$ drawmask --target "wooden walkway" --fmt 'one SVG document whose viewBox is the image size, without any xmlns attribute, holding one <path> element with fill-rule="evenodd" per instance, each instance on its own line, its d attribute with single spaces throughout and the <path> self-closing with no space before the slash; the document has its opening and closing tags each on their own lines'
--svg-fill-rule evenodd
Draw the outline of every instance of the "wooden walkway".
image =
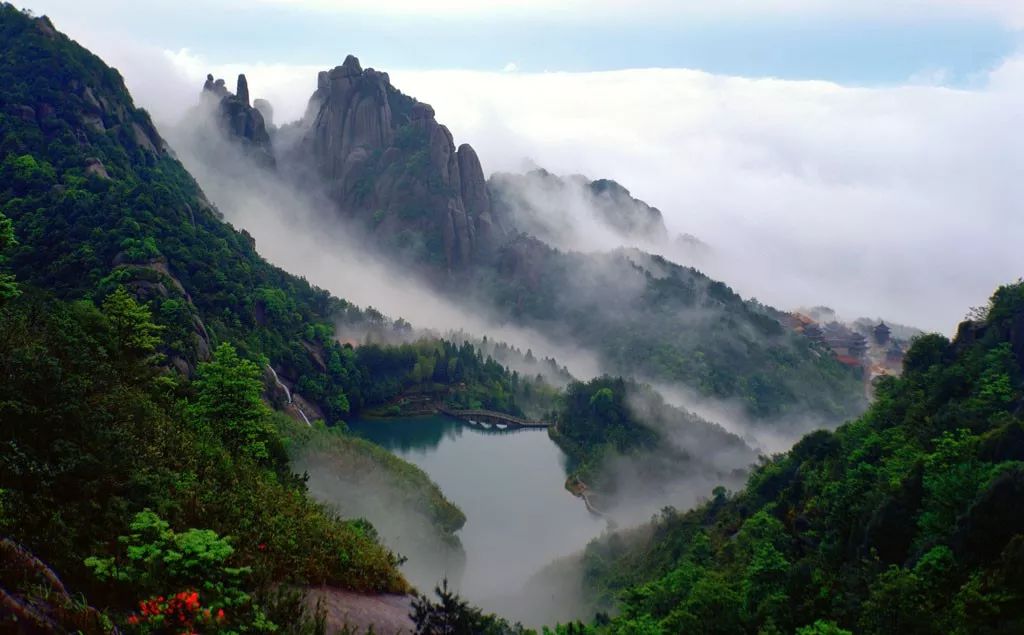
<svg viewBox="0 0 1024 635">
<path fill-rule="evenodd" d="M 501 424 L 509 427 L 528 428 L 544 428 L 551 427 L 552 423 L 525 420 L 508 414 L 485 410 L 451 410 L 441 407 L 438 412 L 451 417 L 468 421 L 481 422 L 493 424 Z"/>
</svg>

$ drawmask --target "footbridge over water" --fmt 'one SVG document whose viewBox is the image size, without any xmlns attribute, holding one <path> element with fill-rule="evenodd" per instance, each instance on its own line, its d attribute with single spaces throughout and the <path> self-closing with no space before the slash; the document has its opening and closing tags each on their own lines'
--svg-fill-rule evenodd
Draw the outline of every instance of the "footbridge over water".
<svg viewBox="0 0 1024 635">
<path fill-rule="evenodd" d="M 503 413 L 492 411 L 475 409 L 467 410 L 453 410 L 439 407 L 438 412 L 445 415 L 472 423 L 485 423 L 493 425 L 503 425 L 510 428 L 550 428 L 553 424 L 547 422 L 531 421 Z"/>
</svg>

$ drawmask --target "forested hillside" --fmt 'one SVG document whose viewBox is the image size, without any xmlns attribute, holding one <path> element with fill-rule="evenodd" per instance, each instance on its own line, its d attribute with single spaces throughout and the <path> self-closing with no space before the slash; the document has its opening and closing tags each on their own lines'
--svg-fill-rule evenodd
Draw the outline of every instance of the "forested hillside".
<svg viewBox="0 0 1024 635">
<path fill-rule="evenodd" d="M 399 557 L 382 546 L 368 522 L 340 519 L 307 496 L 303 479 L 292 473 L 277 416 L 266 404 L 275 393 L 268 364 L 303 397 L 312 415 L 334 422 L 367 405 L 385 403 L 407 387 L 430 382 L 439 398 L 514 411 L 514 377 L 470 347 L 434 341 L 399 347 L 372 346 L 356 349 L 336 343 L 333 323 L 376 318 L 264 262 L 248 236 L 228 226 L 165 146 L 146 113 L 134 107 L 118 73 L 57 31 L 46 18 L 33 18 L 4 2 L 0 9 L 0 275 L 0 531 L 0 589 L 4 594 L 0 616 L 43 629 L 106 631 L 112 626 L 247 631 L 302 627 L 302 608 L 288 588 L 323 583 L 360 591 L 406 591 L 408 586 L 398 570 Z M 394 470 L 417 503 L 456 519 L 461 516 L 421 471 L 353 440 L 351 448 L 377 469 Z M 437 518 L 448 530 L 457 521 Z"/>
<path fill-rule="evenodd" d="M 652 389 L 634 382 L 605 376 L 586 382 L 573 382 L 567 387 L 556 415 L 556 426 L 549 432 L 552 438 L 568 456 L 569 486 L 578 491 L 588 491 L 588 501 L 603 509 L 636 497 L 658 498 L 660 487 L 682 477 L 699 474 L 707 480 L 737 480 L 756 459 L 755 452 L 740 439 L 720 426 L 669 405 Z M 621 467 L 623 460 L 630 462 L 634 492 L 623 488 L 614 466 Z"/>
<path fill-rule="evenodd" d="M 1024 515 L 1020 503 L 1024 490 L 1024 282 L 998 289 L 984 315 L 962 325 L 954 342 L 936 334 L 920 337 L 907 354 L 903 378 L 882 378 L 877 387 L 877 401 L 863 417 L 834 431 L 809 434 L 788 453 L 769 460 L 754 471 L 745 489 L 732 495 L 720 489 L 708 503 L 690 512 L 667 510 L 650 526 L 593 543 L 584 556 L 587 587 L 607 601 L 617 600 L 622 614 L 606 624 L 590 627 L 588 632 L 627 633 L 1016 633 L 1024 629 Z"/>
<path fill-rule="evenodd" d="M 62 299 L 101 298 L 121 284 L 151 305 L 155 321 L 164 327 L 161 349 L 172 364 L 188 374 L 219 342 L 230 341 L 245 357 L 264 358 L 330 423 L 368 405 L 386 402 L 406 387 L 426 379 L 447 384 L 502 384 L 507 395 L 513 394 L 512 377 L 501 369 L 474 363 L 475 351 L 440 347 L 425 353 L 430 359 L 423 363 L 412 349 L 371 348 L 360 352 L 335 342 L 334 321 L 357 322 L 375 317 L 267 263 L 256 252 L 252 238 L 224 223 L 192 178 L 167 148 L 145 112 L 134 107 L 118 73 L 54 29 L 45 17 L 32 21 L 7 4 L 0 27 L 5 46 L 0 58 L 0 209 L 13 221 L 19 245 L 10 254 L 10 268 L 23 283 L 50 290 Z M 499 398 L 490 405 L 515 410 Z M 423 364 L 439 362 L 424 375 Z"/>
</svg>

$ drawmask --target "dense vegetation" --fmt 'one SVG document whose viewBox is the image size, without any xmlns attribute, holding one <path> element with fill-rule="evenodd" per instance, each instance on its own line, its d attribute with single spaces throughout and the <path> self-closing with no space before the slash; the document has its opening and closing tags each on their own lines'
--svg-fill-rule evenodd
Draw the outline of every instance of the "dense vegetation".
<svg viewBox="0 0 1024 635">
<path fill-rule="evenodd" d="M 451 397 L 457 403 L 476 403 L 514 413 L 512 376 L 465 348 L 436 343 L 415 347 L 354 349 L 340 345 L 334 337 L 334 321 L 357 323 L 382 319 L 375 311 L 363 311 L 267 263 L 256 253 L 252 238 L 222 222 L 189 174 L 169 152 L 144 111 L 135 109 L 118 73 L 54 29 L 45 18 L 31 20 L 9 5 L 0 7 L 0 37 L 5 43 L 0 62 L 0 210 L 12 220 L 20 243 L 10 256 L 11 269 L 23 283 L 50 290 L 63 299 L 102 298 L 120 284 L 151 303 L 154 319 L 165 332 L 161 349 L 175 366 L 191 371 L 219 342 L 230 341 L 245 358 L 265 359 L 306 398 L 315 403 L 327 422 L 335 422 L 363 408 L 393 399 L 405 388 L 426 381 L 466 386 Z"/>
<path fill-rule="evenodd" d="M 515 377 L 470 347 L 430 341 L 401 347 L 342 347 L 334 338 L 334 322 L 376 318 L 268 264 L 256 254 L 251 239 L 222 222 L 190 176 L 166 149 L 145 112 L 135 109 L 118 73 L 54 29 L 46 18 L 34 19 L 5 3 L 0 5 L 0 253 L 0 498 L 0 535 L 4 535 L 0 585 L 26 621 L 52 625 L 70 615 L 63 584 L 44 592 L 37 579 L 54 580 L 50 566 L 79 597 L 98 606 L 120 626 L 147 632 L 168 628 L 245 631 L 292 624 L 302 613 L 298 602 L 270 590 L 322 582 L 361 591 L 402 591 L 408 588 L 397 569 L 398 558 L 379 544 L 375 530 L 364 521 L 340 519 L 307 496 L 303 479 L 291 473 L 281 424 L 263 400 L 272 383 L 264 373 L 269 362 L 332 422 L 366 405 L 384 402 L 411 385 L 437 381 L 449 401 L 512 410 Z M 394 474 L 449 528 L 462 517 L 420 472 L 362 442 L 351 440 L 345 446 Z M 104 617 L 68 628 L 104 629 Z"/>
<path fill-rule="evenodd" d="M 3 501 L 0 531 L 58 570 L 67 585 L 122 618 L 142 600 L 197 590 L 205 608 L 224 609 L 229 623 L 239 629 L 267 620 L 266 607 L 254 597 L 275 582 L 330 583 L 362 590 L 402 590 L 406 587 L 396 568 L 396 558 L 376 542 L 371 529 L 359 522 L 340 521 L 305 496 L 302 481 L 291 474 L 268 408 L 261 401 L 261 370 L 223 343 L 190 383 L 162 369 L 156 351 L 160 329 L 151 321 L 149 311 L 120 287 L 96 307 L 91 301 L 63 302 L 29 290 L 0 306 L 0 489 Z"/>
<path fill-rule="evenodd" d="M 441 402 L 452 408 L 481 408 L 522 415 L 522 411 L 516 402 L 516 395 L 525 391 L 528 397 L 534 381 L 509 372 L 501 365 L 468 342 L 457 345 L 449 341 L 423 339 L 413 343 L 385 347 L 374 345 L 366 345 L 354 350 L 347 346 L 341 350 L 353 355 L 363 386 L 355 386 L 350 393 L 359 396 L 361 404 L 369 405 L 386 403 L 407 392 L 412 392 L 421 397 L 432 397 L 434 402 Z"/>
<path fill-rule="evenodd" d="M 557 426 L 550 431 L 551 437 L 569 457 L 570 484 L 589 489 L 600 497 L 615 497 L 618 486 L 612 466 L 614 462 L 629 458 L 635 464 L 638 478 L 653 490 L 660 482 L 696 471 L 705 471 L 708 475 L 745 469 L 754 459 L 754 454 L 741 440 L 717 425 L 669 405 L 649 387 L 619 378 L 602 377 L 586 382 L 573 382 L 567 387 L 556 415 Z"/>
<path fill-rule="evenodd" d="M 720 489 L 706 505 L 685 514 L 668 509 L 647 528 L 592 543 L 585 555 L 586 582 L 595 593 L 619 600 L 622 614 L 607 624 L 591 626 L 588 632 L 629 633 L 697 632 L 720 633 L 1016 633 L 1024 629 L 1024 513 L 1019 503 L 1024 492 L 1024 343 L 1024 282 L 998 289 L 982 319 L 963 324 L 954 343 L 937 334 L 920 337 L 907 354 L 903 378 L 885 378 L 877 385 L 877 401 L 863 417 L 832 432 L 816 432 L 802 439 L 790 452 L 766 462 L 753 473 L 745 490 L 731 496 Z"/>
</svg>

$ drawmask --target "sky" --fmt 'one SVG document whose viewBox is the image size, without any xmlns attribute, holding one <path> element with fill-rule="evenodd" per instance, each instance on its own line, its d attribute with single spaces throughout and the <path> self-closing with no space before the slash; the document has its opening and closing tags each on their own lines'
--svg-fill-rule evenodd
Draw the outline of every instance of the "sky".
<svg viewBox="0 0 1024 635">
<path fill-rule="evenodd" d="M 23 5 L 55 17 L 71 31 L 105 32 L 118 39 L 132 39 L 170 50 L 191 49 L 213 63 L 250 62 L 293 64 L 324 63 L 354 51 L 380 68 L 498 70 L 512 65 L 524 72 L 618 70 L 636 68 L 693 68 L 719 74 L 826 80 L 858 84 L 897 83 L 910 77 L 942 75 L 949 81 L 965 85 L 1015 48 L 1024 14 L 1017 0 L 718 0 L 653 0 L 633 2 L 606 0 L 493 0 L 486 2 L 463 0 L 211 0 L 206 2 L 93 0 L 84 11 L 79 0 L 37 0 Z"/>
<path fill-rule="evenodd" d="M 120 69 L 137 100 L 159 123 L 173 121 L 194 103 L 207 71 L 229 80 L 246 71 L 253 96 L 270 98 L 278 123 L 300 117 L 319 71 L 337 65 L 352 52 L 367 66 L 388 71 L 396 87 L 434 106 L 439 120 L 478 150 L 486 172 L 520 170 L 528 161 L 558 173 L 614 178 L 664 212 L 670 231 L 692 233 L 708 243 L 716 257 L 699 265 L 743 294 L 785 308 L 819 304 L 834 306 L 846 317 L 876 316 L 950 333 L 969 307 L 982 304 L 997 284 L 1016 280 L 1024 270 L 1024 220 L 1018 209 L 1023 193 L 1024 146 L 1017 137 L 1024 106 L 1024 3 L 1019 0 L 686 0 L 615 1 L 465 0 L 241 0 L 123 2 L 112 0 L 40 0 L 20 5 L 51 16 L 58 27 Z"/>
</svg>

